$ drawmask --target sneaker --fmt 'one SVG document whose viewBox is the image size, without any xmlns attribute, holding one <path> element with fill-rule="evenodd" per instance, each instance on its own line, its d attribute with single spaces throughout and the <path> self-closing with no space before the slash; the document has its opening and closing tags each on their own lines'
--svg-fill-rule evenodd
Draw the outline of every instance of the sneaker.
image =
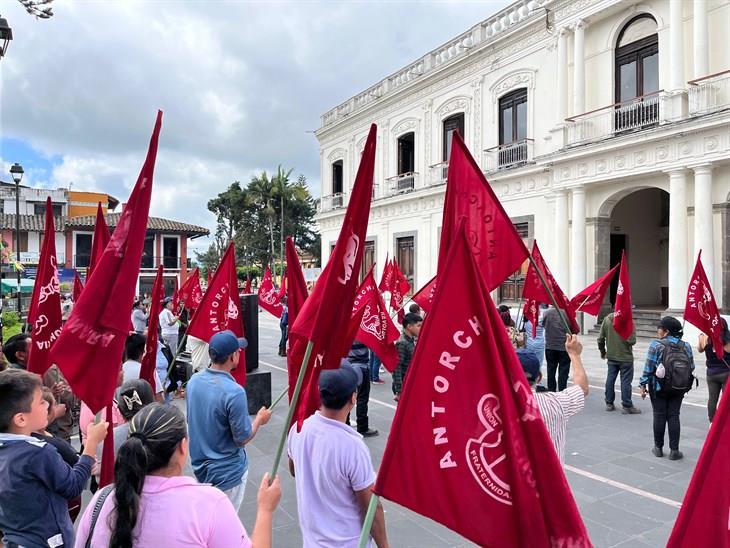
<svg viewBox="0 0 730 548">
<path fill-rule="evenodd" d="M 612 403 L 606 403 L 605 410 L 608 412 L 614 411 L 615 409 L 615 405 Z"/>
<path fill-rule="evenodd" d="M 652 452 L 655 457 L 659 457 L 659 458 L 663 457 L 663 451 L 661 447 L 656 447 L 656 446 L 652 448 Z"/>
<path fill-rule="evenodd" d="M 683 458 L 683 454 L 681 451 L 677 450 L 670 450 L 669 460 L 679 460 Z"/>
<path fill-rule="evenodd" d="M 641 409 L 640 409 L 633 406 L 631 407 L 623 407 L 621 413 L 624 414 L 640 414 L 642 413 Z"/>
<path fill-rule="evenodd" d="M 374 429 L 368 429 L 367 431 L 363 432 L 359 432 L 362 436 L 366 438 L 378 436 L 379 435 L 379 431 Z"/>
<path fill-rule="evenodd" d="M 379 380 L 374 380 L 373 379 L 372 384 L 381 385 L 385 384 L 385 381 L 383 380 L 377 379 Z"/>
</svg>

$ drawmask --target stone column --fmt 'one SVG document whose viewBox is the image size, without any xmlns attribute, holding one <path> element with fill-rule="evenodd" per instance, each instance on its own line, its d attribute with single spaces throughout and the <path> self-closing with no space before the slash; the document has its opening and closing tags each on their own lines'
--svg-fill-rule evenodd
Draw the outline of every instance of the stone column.
<svg viewBox="0 0 730 548">
<path fill-rule="evenodd" d="M 557 52 L 557 119 L 557 125 L 563 124 L 568 115 L 567 105 L 568 103 L 568 81 L 567 77 L 568 61 L 567 43 L 568 31 L 566 28 L 561 28 L 558 33 Z"/>
<path fill-rule="evenodd" d="M 669 28 L 670 32 L 670 91 L 675 92 L 685 89 L 684 66 L 684 46 L 683 41 L 684 37 L 682 12 L 684 0 L 669 0 L 670 16 Z"/>
<path fill-rule="evenodd" d="M 573 92 L 573 115 L 581 114 L 585 112 L 585 55 L 584 38 L 585 22 L 581 20 L 576 23 L 574 34 L 574 69 Z"/>
<path fill-rule="evenodd" d="M 568 202 L 567 191 L 563 190 L 559 190 L 555 192 L 555 229 L 554 236 L 555 262 L 553 272 L 559 284 L 563 287 L 567 287 L 568 275 Z"/>
<path fill-rule="evenodd" d="M 669 241 L 668 246 L 668 266 L 669 306 L 670 310 L 680 311 L 684 308 L 688 278 L 688 246 L 687 223 L 687 201 L 686 197 L 687 173 L 686 169 L 676 169 L 668 172 L 670 181 Z"/>
<path fill-rule="evenodd" d="M 571 282 L 570 287 L 571 294 L 575 294 L 585 288 L 586 284 L 586 220 L 585 213 L 586 209 L 585 198 L 585 188 L 582 186 L 572 188 L 572 214 L 571 237 L 571 255 L 570 259 L 571 269 Z"/>
<path fill-rule="evenodd" d="M 708 75 L 709 70 L 708 65 L 708 32 L 707 9 L 707 0 L 694 0 L 693 5 L 693 73 L 694 78 L 699 78 Z"/>
<path fill-rule="evenodd" d="M 694 201 L 694 238 L 695 242 L 694 253 L 695 259 L 700 249 L 702 250 L 702 262 L 710 284 L 714 289 L 714 250 L 713 217 L 712 190 L 712 164 L 705 164 L 693 168 L 695 178 Z"/>
</svg>

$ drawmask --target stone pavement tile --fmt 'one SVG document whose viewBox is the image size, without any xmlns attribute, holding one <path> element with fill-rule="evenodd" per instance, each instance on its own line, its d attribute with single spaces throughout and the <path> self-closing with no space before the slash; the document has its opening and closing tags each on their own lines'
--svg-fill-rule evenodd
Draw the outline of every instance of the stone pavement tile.
<svg viewBox="0 0 730 548">
<path fill-rule="evenodd" d="M 649 547 L 656 548 L 656 545 L 644 540 L 640 537 L 634 537 L 618 544 L 613 545 L 611 548 L 640 548 Z"/>
<path fill-rule="evenodd" d="M 588 532 L 590 540 L 596 548 L 604 548 L 613 546 L 632 537 L 626 533 L 607 526 L 589 519 L 584 516 L 584 523 Z"/>
<path fill-rule="evenodd" d="M 665 546 L 668 540 L 674 525 L 673 521 L 670 523 L 666 523 L 661 526 L 655 528 L 645 532 L 639 537 L 645 541 L 650 545 L 656 547 Z"/>
<path fill-rule="evenodd" d="M 591 503 L 616 494 L 622 491 L 618 488 L 608 484 L 602 483 L 567 470 L 566 475 L 569 485 L 575 496 L 580 493 L 582 498 Z M 582 504 L 579 504 L 580 509 L 584 507 Z"/>
<path fill-rule="evenodd" d="M 618 493 L 602 499 L 602 501 L 609 505 L 635 512 L 641 512 L 642 515 L 660 522 L 674 523 L 680 509 L 630 492 L 622 491 Z"/>
<path fill-rule="evenodd" d="M 575 451 L 571 452 L 566 452 L 565 459 L 565 464 L 580 468 L 585 468 L 589 466 L 598 464 L 603 461 L 597 458 L 586 455 L 582 452 Z"/>
<path fill-rule="evenodd" d="M 392 546 L 402 548 L 442 548 L 453 547 L 463 545 L 465 539 L 453 533 L 450 534 L 451 539 L 445 539 L 432 533 L 423 527 L 423 521 L 416 522 L 406 517 L 393 520 L 386 519 L 386 523 L 389 542 Z"/>
<path fill-rule="evenodd" d="M 635 456 L 627 456 L 609 461 L 611 464 L 634 471 L 639 472 L 661 479 L 674 475 L 679 471 L 675 468 L 664 464 L 674 462 L 667 459 L 654 457 L 654 461 L 633 457 Z"/>
<path fill-rule="evenodd" d="M 661 525 L 661 522 L 649 518 L 643 515 L 639 515 L 626 509 L 616 507 L 608 504 L 602 501 L 598 501 L 581 508 L 581 513 L 584 519 L 588 519 L 609 528 L 617 530 L 628 535 L 636 535 Z"/>
<path fill-rule="evenodd" d="M 684 499 L 689 481 L 689 478 L 687 478 L 681 482 L 672 480 L 659 480 L 643 485 L 642 488 L 650 492 L 670 499 L 681 503 Z"/>
<path fill-rule="evenodd" d="M 654 476 L 637 471 L 618 466 L 609 462 L 605 462 L 585 469 L 592 473 L 631 485 L 635 487 L 642 487 L 656 480 Z"/>
</svg>

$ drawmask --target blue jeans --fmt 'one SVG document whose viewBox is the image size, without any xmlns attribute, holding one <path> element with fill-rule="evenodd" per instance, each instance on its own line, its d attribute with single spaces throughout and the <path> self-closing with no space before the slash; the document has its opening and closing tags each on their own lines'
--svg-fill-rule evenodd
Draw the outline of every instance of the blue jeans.
<svg viewBox="0 0 730 548">
<path fill-rule="evenodd" d="M 369 358 L 370 378 L 372 382 L 380 381 L 379 374 L 379 369 L 381 364 L 381 360 L 378 357 L 374 352 L 370 351 Z"/>
<path fill-rule="evenodd" d="M 620 373 L 621 397 L 622 405 L 625 409 L 633 406 L 632 399 L 631 388 L 634 372 L 634 366 L 633 362 L 620 362 L 612 360 L 607 360 L 607 374 L 605 392 L 605 402 L 608 404 L 613 404 L 615 399 L 615 382 Z"/>
</svg>

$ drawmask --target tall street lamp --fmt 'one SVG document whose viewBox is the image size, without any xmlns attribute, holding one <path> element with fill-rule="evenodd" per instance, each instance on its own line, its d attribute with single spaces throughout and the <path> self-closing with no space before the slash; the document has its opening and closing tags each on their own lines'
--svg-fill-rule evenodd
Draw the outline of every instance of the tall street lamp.
<svg viewBox="0 0 730 548">
<path fill-rule="evenodd" d="M 13 39 L 12 30 L 9 26 L 5 18 L 0 17 L 0 61 L 4 56 L 9 46 L 9 42 Z"/>
<path fill-rule="evenodd" d="M 16 186 L 16 257 L 17 263 L 16 267 L 17 277 L 17 307 L 19 318 L 22 322 L 21 282 L 20 259 L 20 214 L 19 201 L 20 185 L 24 172 L 23 168 L 19 163 L 14 163 L 10 170 L 11 175 Z"/>
</svg>

